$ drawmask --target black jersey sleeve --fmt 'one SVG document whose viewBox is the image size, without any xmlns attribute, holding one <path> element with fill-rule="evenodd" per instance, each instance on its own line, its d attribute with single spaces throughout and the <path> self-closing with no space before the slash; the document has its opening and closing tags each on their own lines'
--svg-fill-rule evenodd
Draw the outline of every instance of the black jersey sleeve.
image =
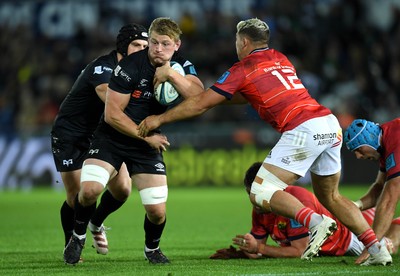
<svg viewBox="0 0 400 276">
<path fill-rule="evenodd" d="M 188 60 L 183 57 L 179 54 L 174 54 L 174 55 L 171 60 L 179 63 L 183 68 L 186 75 L 190 74 L 191 75 L 198 76 L 194 65 Z"/>
<path fill-rule="evenodd" d="M 110 79 L 109 86 L 114 91 L 124 94 L 131 94 L 134 89 L 137 83 L 138 69 L 137 65 L 133 62 L 132 61 L 131 56 L 126 57 L 120 61 L 114 70 Z"/>
<path fill-rule="evenodd" d="M 85 72 L 89 75 L 88 81 L 94 86 L 92 87 L 96 87 L 101 84 L 108 83 L 112 74 L 114 68 L 116 64 L 116 59 L 115 61 L 111 52 L 109 55 L 104 56 L 100 57 L 94 61 L 91 65 L 86 68 L 85 70 L 89 70 L 89 72 Z"/>
</svg>

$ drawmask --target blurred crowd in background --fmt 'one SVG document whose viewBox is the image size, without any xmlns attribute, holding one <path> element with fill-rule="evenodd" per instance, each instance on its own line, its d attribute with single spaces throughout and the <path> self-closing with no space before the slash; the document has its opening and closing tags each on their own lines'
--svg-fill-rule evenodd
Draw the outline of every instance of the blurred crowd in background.
<svg viewBox="0 0 400 276">
<path fill-rule="evenodd" d="M 178 14 L 165 11 L 136 14 L 119 9 L 112 9 L 109 4 L 99 1 L 98 8 L 99 19 L 93 28 L 78 28 L 71 36 L 50 36 L 37 30 L 29 24 L 11 24 L 4 17 L 6 6 L 0 4 L 0 51 L 1 55 L 0 72 L 0 136 L 13 137 L 31 135 L 48 135 L 54 118 L 61 103 L 81 71 L 91 60 L 114 49 L 116 35 L 119 28 L 129 22 L 138 22 L 148 27 L 155 17 L 167 15 L 179 23 L 183 31 L 181 52 L 194 63 L 205 85 L 210 87 L 237 59 L 234 42 L 237 22 L 254 16 L 267 22 L 271 30 L 270 46 L 286 54 L 297 69 L 297 74 L 312 95 L 336 114 L 344 129 L 354 119 L 360 117 L 382 123 L 400 115 L 400 0 L 253 0 L 247 0 L 249 9 L 241 13 L 225 13 L 220 9 L 205 9 L 200 14 L 187 9 Z M 193 120 L 202 123 L 233 122 L 242 123 L 259 120 L 253 110 L 247 106 L 218 107 Z M 180 1 L 212 3 L 212 0 Z M 37 8 L 45 1 L 36 1 Z"/>
</svg>

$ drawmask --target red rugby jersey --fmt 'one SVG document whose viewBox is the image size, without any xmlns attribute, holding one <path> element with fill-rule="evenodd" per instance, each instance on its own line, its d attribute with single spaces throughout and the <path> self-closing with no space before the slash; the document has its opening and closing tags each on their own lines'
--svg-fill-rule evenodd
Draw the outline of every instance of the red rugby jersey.
<svg viewBox="0 0 400 276">
<path fill-rule="evenodd" d="M 221 76 L 211 89 L 229 99 L 237 92 L 241 93 L 258 113 L 261 119 L 267 122 L 280 133 L 294 128 L 306 120 L 331 114 L 329 109 L 321 105 L 309 95 L 308 91 L 298 78 L 294 67 L 285 55 L 273 49 L 265 48 L 255 50 L 249 55 L 235 64 Z"/>
</svg>

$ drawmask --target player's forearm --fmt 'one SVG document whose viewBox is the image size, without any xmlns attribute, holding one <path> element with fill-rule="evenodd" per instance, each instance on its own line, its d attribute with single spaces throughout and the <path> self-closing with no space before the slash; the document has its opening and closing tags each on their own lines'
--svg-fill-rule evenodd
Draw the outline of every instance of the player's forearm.
<svg viewBox="0 0 400 276">
<path fill-rule="evenodd" d="M 375 233 L 378 240 L 382 239 L 385 235 L 385 233 L 389 230 L 391 222 L 393 218 L 395 211 L 393 207 L 388 205 L 385 205 L 381 207 L 383 208 L 378 208 L 376 211 L 375 216 L 372 227 Z"/>
<path fill-rule="evenodd" d="M 134 122 L 127 116 L 123 113 L 121 114 L 111 113 L 106 113 L 105 116 L 105 120 L 108 124 L 121 133 L 134 138 L 143 140 L 144 139 L 138 136 L 137 126 L 135 122 Z"/>
<path fill-rule="evenodd" d="M 387 182 L 378 202 L 376 209 L 374 221 L 372 227 L 375 232 L 378 239 L 382 238 L 388 230 L 395 213 L 399 196 L 400 196 L 400 180 L 396 181 L 397 177 Z"/>
<path fill-rule="evenodd" d="M 275 258 L 296 258 L 301 256 L 302 252 L 300 251 L 296 248 L 292 246 L 284 247 L 271 246 L 266 244 L 259 244 L 258 247 L 258 254 L 261 254 L 266 257 Z"/>
<path fill-rule="evenodd" d="M 362 206 L 361 210 L 365 210 L 376 206 L 378 199 L 382 192 L 383 188 L 383 184 L 374 182 L 376 183 L 373 183 L 367 193 L 360 198 L 361 203 L 362 201 Z"/>
<path fill-rule="evenodd" d="M 160 125 L 172 122 L 186 119 L 198 116 L 207 111 L 207 109 L 205 108 L 200 108 L 198 104 L 197 97 L 198 96 L 194 96 L 187 99 L 173 108 L 160 115 L 159 118 Z"/>
<path fill-rule="evenodd" d="M 245 251 L 243 251 L 246 256 L 250 259 L 256 259 L 263 258 L 263 255 L 261 254 L 257 254 L 249 253 Z"/>
<path fill-rule="evenodd" d="M 185 99 L 203 92 L 204 91 L 204 87 L 202 83 L 197 77 L 190 75 L 188 75 L 185 77 L 182 76 L 174 70 L 174 74 L 169 77 L 169 81 L 175 88 L 181 96 Z"/>
</svg>

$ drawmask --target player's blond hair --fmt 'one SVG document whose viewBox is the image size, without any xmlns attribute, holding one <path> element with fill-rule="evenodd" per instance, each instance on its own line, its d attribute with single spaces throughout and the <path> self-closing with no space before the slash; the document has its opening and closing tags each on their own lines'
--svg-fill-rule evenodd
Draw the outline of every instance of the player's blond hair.
<svg viewBox="0 0 400 276">
<path fill-rule="evenodd" d="M 182 32 L 179 26 L 176 22 L 171 19 L 167 17 L 161 17 L 154 19 L 151 24 L 149 30 L 149 34 L 151 35 L 153 31 L 161 35 L 166 35 L 172 39 L 176 42 L 180 40 L 180 36 Z"/>
<path fill-rule="evenodd" d="M 270 33 L 269 26 L 263 21 L 257 18 L 252 18 L 242 21 L 240 21 L 237 25 L 237 34 L 246 36 L 249 39 L 255 43 L 267 44 L 269 43 Z"/>
</svg>

